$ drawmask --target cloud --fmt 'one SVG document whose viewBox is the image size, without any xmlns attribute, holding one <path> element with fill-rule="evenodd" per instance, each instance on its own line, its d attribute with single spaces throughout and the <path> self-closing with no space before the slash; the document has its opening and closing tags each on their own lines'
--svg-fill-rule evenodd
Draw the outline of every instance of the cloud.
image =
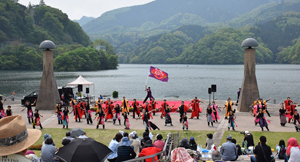
<svg viewBox="0 0 300 162">
<path fill-rule="evenodd" d="M 145 4 L 154 0 L 44 0 L 45 4 L 50 6 L 61 10 L 68 15 L 70 19 L 79 19 L 83 16 L 86 16 L 97 17 L 101 16 L 104 12 L 123 7 Z M 40 0 L 19 0 L 19 3 L 24 4 L 22 5 L 28 6 L 28 5 L 30 1 L 32 5 L 39 4 Z"/>
</svg>

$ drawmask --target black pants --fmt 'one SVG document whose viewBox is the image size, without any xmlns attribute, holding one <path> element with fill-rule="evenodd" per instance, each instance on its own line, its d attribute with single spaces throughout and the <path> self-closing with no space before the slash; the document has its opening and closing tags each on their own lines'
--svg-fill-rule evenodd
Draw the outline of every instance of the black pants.
<svg viewBox="0 0 300 162">
<path fill-rule="evenodd" d="M 137 108 L 134 108 L 133 113 L 133 118 L 135 118 L 135 113 L 139 114 L 138 115 L 139 118 L 140 115 L 137 110 Z"/>
<path fill-rule="evenodd" d="M 86 113 L 87 119 L 86 117 L 87 121 L 87 124 L 91 123 L 92 125 L 93 122 L 89 113 L 88 112 Z"/>
</svg>

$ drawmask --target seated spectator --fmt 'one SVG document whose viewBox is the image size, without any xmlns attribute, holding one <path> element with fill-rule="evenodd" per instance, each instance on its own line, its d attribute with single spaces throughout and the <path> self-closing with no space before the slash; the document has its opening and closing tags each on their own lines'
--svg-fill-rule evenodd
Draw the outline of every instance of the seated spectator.
<svg viewBox="0 0 300 162">
<path fill-rule="evenodd" d="M 248 147 L 253 146 L 254 148 L 254 143 L 253 136 L 249 131 L 245 131 L 244 134 L 244 138 L 242 146 L 243 148 L 244 146 L 248 148 Z"/>
<path fill-rule="evenodd" d="M 40 137 L 41 136 L 41 132 L 40 130 L 32 129 L 27 129 L 26 127 L 26 123 L 25 123 L 20 115 L 14 115 L 16 116 L 11 116 L 4 118 L 0 120 L 0 135 L 2 142 L 1 141 L 0 154 L 0 161 L 5 162 L 10 162 L 14 161 L 23 162 L 32 162 L 31 160 L 25 157 L 25 155 L 29 147 L 35 143 Z"/>
<path fill-rule="evenodd" d="M 158 134 L 156 137 L 157 140 L 153 143 L 153 146 L 158 148 L 162 150 L 164 149 L 165 142 L 161 140 L 163 139 L 162 135 Z"/>
<path fill-rule="evenodd" d="M 191 150 L 192 150 L 196 151 L 197 149 L 197 145 L 195 141 L 194 137 L 191 137 L 189 142 Z"/>
<path fill-rule="evenodd" d="M 133 147 L 129 145 L 131 145 L 131 143 L 128 137 L 123 137 L 121 141 L 121 143 L 117 150 L 117 162 L 120 162 L 132 159 L 136 157 L 136 153 L 134 151 Z M 128 133 L 127 134 L 128 136 Z"/>
<path fill-rule="evenodd" d="M 128 135 L 128 132 L 124 132 L 123 135 L 123 137 L 128 137 L 129 133 Z"/>
<path fill-rule="evenodd" d="M 211 134 L 207 134 L 208 140 L 207 138 L 206 144 L 206 148 L 207 150 L 211 150 L 211 147 L 214 143 L 213 139 L 213 135 Z"/>
<path fill-rule="evenodd" d="M 66 137 L 63 138 L 63 141 L 65 139 L 69 139 L 71 141 L 75 139 L 72 137 L 71 138 L 71 134 L 69 130 L 67 133 L 66 131 Z"/>
<path fill-rule="evenodd" d="M 279 143 L 278 147 L 277 145 L 276 148 L 277 152 L 276 157 L 278 159 L 285 159 L 286 150 L 285 141 L 284 140 L 280 140 Z"/>
<path fill-rule="evenodd" d="M 266 146 L 266 141 L 267 141 L 265 136 L 261 136 L 260 139 L 260 143 L 256 146 L 254 150 L 254 155 L 256 156 L 251 156 L 251 162 L 270 162 L 272 158 L 271 156 L 272 154 L 271 148 L 267 145 Z"/>
<path fill-rule="evenodd" d="M 52 136 L 46 133 L 44 135 L 44 140 L 42 144 L 43 146 L 45 144 L 45 140 L 49 137 L 50 137 Z M 53 146 L 55 146 L 55 143 L 53 141 Z"/>
<path fill-rule="evenodd" d="M 231 142 L 232 138 L 231 134 L 230 136 L 229 134 L 226 139 L 226 142 L 222 144 L 222 146 L 220 150 L 221 156 L 222 154 L 222 159 L 225 161 L 235 161 L 237 158 L 237 151 L 236 146 L 235 144 Z"/>
<path fill-rule="evenodd" d="M 237 149 L 237 154 L 238 156 L 242 155 L 242 153 L 241 148 L 239 144 L 236 145 L 236 139 L 232 139 L 231 142 L 235 144 Z"/>
<path fill-rule="evenodd" d="M 27 151 L 25 157 L 29 159 L 33 162 L 40 162 L 40 159 L 36 156 L 34 152 L 30 150 L 31 151 Z"/>
<path fill-rule="evenodd" d="M 186 149 L 190 149 L 190 146 L 187 139 L 185 138 L 184 137 L 181 141 L 179 146 L 177 147 L 184 147 Z"/>
<path fill-rule="evenodd" d="M 110 162 L 116 162 L 118 156 L 117 152 L 119 145 L 119 143 L 123 137 L 121 133 L 117 133 L 113 139 L 111 141 L 108 147 L 112 150 L 113 153 L 108 156 L 107 159 Z"/>
<path fill-rule="evenodd" d="M 150 140 L 149 133 L 150 132 L 144 132 L 143 134 L 143 138 L 141 140 L 141 146 L 144 146 L 144 143 L 147 141 L 143 139 L 146 137 L 149 137 Z"/>
<path fill-rule="evenodd" d="M 132 141 L 131 144 L 132 145 L 134 150 L 136 154 L 136 156 L 138 156 L 141 148 L 141 143 L 138 137 L 136 132 L 134 131 L 129 134 L 129 135 L 132 140 L 130 141 Z"/>
<path fill-rule="evenodd" d="M 145 147 L 146 141 L 150 140 L 153 141 L 150 139 L 151 138 L 147 136 L 143 139 L 142 146 L 141 150 Z"/>
<path fill-rule="evenodd" d="M 83 139 L 88 138 L 86 132 L 83 133 L 83 134 L 78 137 L 79 138 Z"/>
<path fill-rule="evenodd" d="M 220 161 L 222 157 L 221 156 L 220 152 L 216 150 L 215 149 L 212 153 L 212 160 L 215 161 Z"/>
<path fill-rule="evenodd" d="M 287 143 L 287 145 L 286 156 L 289 157 L 288 162 L 299 162 L 300 156 L 300 147 L 296 139 L 294 138 L 290 138 Z"/>
<path fill-rule="evenodd" d="M 46 143 L 42 146 L 41 151 L 41 161 L 44 162 L 54 162 L 55 160 L 55 155 L 56 149 L 54 145 L 53 147 L 53 141 L 51 137 L 49 137 L 45 139 L 47 140 L 43 141 Z"/>
<path fill-rule="evenodd" d="M 182 147 L 178 147 L 180 148 L 177 148 L 173 150 L 172 149 L 171 156 L 171 162 L 193 162 L 194 160 L 190 155 L 187 150 L 191 150 L 190 149 L 186 149 Z"/>
<path fill-rule="evenodd" d="M 141 151 L 139 155 L 139 157 L 147 156 L 155 154 L 160 152 L 161 150 L 161 149 L 154 147 L 153 148 L 152 142 L 151 140 L 147 140 L 145 144 L 145 146 Z M 148 162 L 152 162 L 152 158 L 149 158 L 144 161 Z M 155 157 L 155 161 L 159 160 L 158 159 L 156 155 Z"/>
</svg>

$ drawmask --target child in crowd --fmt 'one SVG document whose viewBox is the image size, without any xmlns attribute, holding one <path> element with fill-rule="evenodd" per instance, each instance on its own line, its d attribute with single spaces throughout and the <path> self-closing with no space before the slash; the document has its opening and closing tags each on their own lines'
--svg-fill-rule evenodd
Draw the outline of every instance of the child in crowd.
<svg viewBox="0 0 300 162">
<path fill-rule="evenodd" d="M 13 115 L 10 104 L 8 107 L 7 105 L 6 116 L 12 116 Z"/>
</svg>

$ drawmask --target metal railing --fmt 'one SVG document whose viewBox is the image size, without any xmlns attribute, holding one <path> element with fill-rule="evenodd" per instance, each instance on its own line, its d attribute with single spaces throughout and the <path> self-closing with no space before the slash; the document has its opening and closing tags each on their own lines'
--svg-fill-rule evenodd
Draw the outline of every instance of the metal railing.
<svg viewBox="0 0 300 162">
<path fill-rule="evenodd" d="M 146 159 L 152 158 L 152 162 L 161 162 L 162 161 L 166 162 L 170 161 L 171 151 L 176 148 L 178 147 L 179 143 L 180 136 L 179 131 L 178 132 L 173 134 L 169 133 L 165 142 L 164 148 L 161 152 L 154 154 L 148 156 L 140 157 L 133 159 L 125 161 L 126 162 L 142 162 Z M 155 157 L 158 156 L 159 156 L 159 159 L 156 161 L 155 161 Z"/>
</svg>

